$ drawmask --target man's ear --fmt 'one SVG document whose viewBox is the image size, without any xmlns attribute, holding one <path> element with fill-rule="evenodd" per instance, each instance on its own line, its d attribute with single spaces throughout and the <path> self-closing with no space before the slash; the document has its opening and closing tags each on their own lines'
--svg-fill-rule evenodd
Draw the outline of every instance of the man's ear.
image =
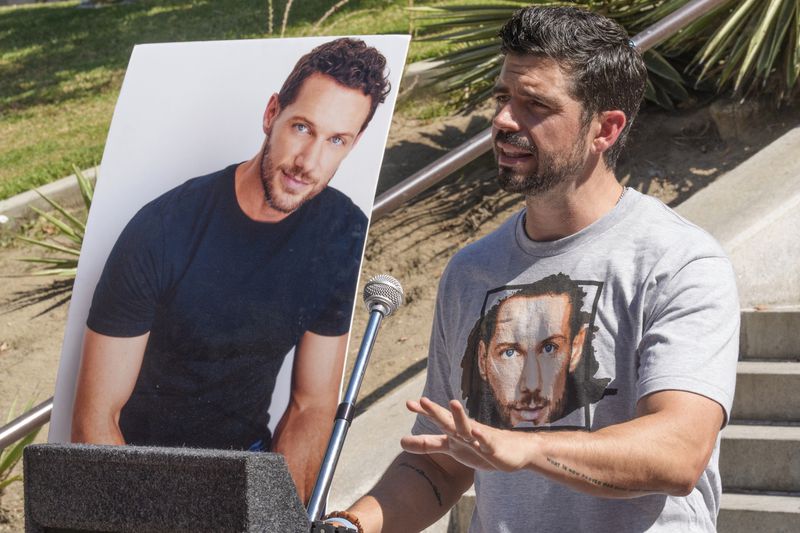
<svg viewBox="0 0 800 533">
<path fill-rule="evenodd" d="M 586 336 L 588 329 L 588 324 L 584 324 L 581 328 L 578 333 L 573 339 L 571 349 L 569 367 L 569 372 L 573 373 L 576 369 L 583 355 L 583 350 Z"/>
<path fill-rule="evenodd" d="M 478 344 L 478 366 L 481 378 L 485 381 L 487 380 L 487 371 L 486 367 L 487 363 L 487 351 L 485 342 L 481 339 Z"/>
<path fill-rule="evenodd" d="M 269 131 L 275 119 L 281 111 L 278 99 L 278 94 L 274 93 L 270 98 L 264 113 L 262 126 L 265 134 Z"/>
<path fill-rule="evenodd" d="M 618 139 L 627 122 L 627 120 L 624 112 L 620 110 L 601 111 L 598 115 L 599 123 L 599 129 L 592 140 L 591 145 L 592 150 L 595 154 L 599 155 L 608 150 Z"/>
</svg>

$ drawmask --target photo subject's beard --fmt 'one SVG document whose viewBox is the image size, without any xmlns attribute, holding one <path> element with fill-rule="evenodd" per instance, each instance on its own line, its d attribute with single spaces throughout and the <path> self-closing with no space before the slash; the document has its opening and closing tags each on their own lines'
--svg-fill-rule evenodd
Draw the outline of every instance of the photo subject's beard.
<svg viewBox="0 0 800 533">
<path fill-rule="evenodd" d="M 536 196 L 549 191 L 559 184 L 578 174 L 583 167 L 584 163 L 585 141 L 576 144 L 571 152 L 562 157 L 558 155 L 553 156 L 540 152 L 535 145 L 519 134 L 500 131 L 495 135 L 495 142 L 499 141 L 529 151 L 537 161 L 537 168 L 530 174 L 519 173 L 508 167 L 498 166 L 498 181 L 502 189 L 508 192 L 519 193 L 528 196 Z"/>
<path fill-rule="evenodd" d="M 540 427 L 558 421 L 567 414 L 566 408 L 569 403 L 569 383 L 565 379 L 560 386 L 555 386 L 552 390 L 544 391 L 536 390 L 532 391 L 528 390 L 520 392 L 514 400 L 506 402 L 501 401 L 493 386 L 487 380 L 481 379 L 477 418 L 480 422 L 497 427 L 506 429 Z M 539 412 L 533 417 L 533 411 Z"/>
<path fill-rule="evenodd" d="M 290 214 L 300 208 L 303 203 L 315 196 L 318 191 L 311 190 L 307 195 L 292 201 L 285 195 L 281 198 L 280 192 L 276 190 L 276 173 L 278 171 L 269 155 L 269 146 L 268 143 L 265 147 L 260 163 L 260 177 L 264 193 L 264 197 L 265 201 L 270 207 L 283 214 Z M 298 169 L 292 169 L 291 172 L 296 175 L 302 175 L 302 171 Z"/>
<path fill-rule="evenodd" d="M 552 402 L 549 411 L 546 422 L 550 423 L 559 419 L 563 417 L 564 413 L 564 409 L 566 401 L 566 394 L 562 394 Z"/>
</svg>

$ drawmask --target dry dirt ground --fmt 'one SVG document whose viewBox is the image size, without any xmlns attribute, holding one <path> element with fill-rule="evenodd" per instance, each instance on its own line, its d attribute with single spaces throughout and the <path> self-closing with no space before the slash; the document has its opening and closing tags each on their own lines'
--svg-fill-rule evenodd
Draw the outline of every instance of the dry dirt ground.
<svg viewBox="0 0 800 533">
<path fill-rule="evenodd" d="M 484 156 L 447 180 L 384 219 L 373 222 L 368 239 L 361 284 L 372 275 L 385 272 L 399 278 L 406 291 L 406 306 L 383 325 L 360 394 L 360 410 L 368 406 L 391 390 L 424 369 L 437 280 L 450 256 L 459 248 L 489 232 L 522 206 L 520 197 L 501 192 L 494 183 L 491 156 Z M 800 122 L 800 106 L 776 113 L 763 106 L 714 105 L 692 111 L 672 112 L 645 110 L 637 120 L 618 172 L 622 182 L 675 206 Z M 0 414 L 7 413 L 15 401 L 18 410 L 28 401 L 39 402 L 52 395 L 67 311 L 65 304 L 49 310 L 54 300 L 19 306 L 21 293 L 39 287 L 50 287 L 50 279 L 7 276 L 25 273 L 28 267 L 16 259 L 36 252 L 12 240 L 10 230 L 0 228 L 0 399 Z M 484 110 L 469 117 L 425 121 L 394 119 L 379 186 L 381 192 L 489 125 L 490 110 Z M 10 486 L 2 496 L 2 520 L 0 531 L 23 531 L 21 483 Z M 360 304 L 356 311 L 349 360 L 354 360 L 366 321 L 366 313 Z M 41 442 L 46 436 L 47 426 L 38 437 Z"/>
</svg>

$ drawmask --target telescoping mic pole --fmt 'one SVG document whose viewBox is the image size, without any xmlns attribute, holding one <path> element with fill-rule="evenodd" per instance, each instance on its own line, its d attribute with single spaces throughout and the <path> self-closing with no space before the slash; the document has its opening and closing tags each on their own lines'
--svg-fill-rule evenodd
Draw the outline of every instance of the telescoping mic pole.
<svg viewBox="0 0 800 533">
<path fill-rule="evenodd" d="M 371 278 L 366 284 L 364 290 L 364 302 L 370 314 L 369 322 L 366 328 L 344 399 L 338 407 L 333 430 L 321 468 L 307 508 L 309 520 L 313 523 L 312 532 L 318 526 L 314 523 L 321 518 L 323 506 L 326 500 L 336 465 L 348 430 L 353 417 L 356 398 L 362 382 L 369 359 L 382 319 L 393 314 L 404 301 L 403 290 L 399 282 L 391 276 L 383 274 Z"/>
</svg>

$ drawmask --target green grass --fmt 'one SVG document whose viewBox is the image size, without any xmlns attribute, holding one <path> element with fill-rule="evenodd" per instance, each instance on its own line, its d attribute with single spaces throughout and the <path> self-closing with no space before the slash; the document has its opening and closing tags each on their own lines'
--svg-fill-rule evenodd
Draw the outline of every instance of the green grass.
<svg viewBox="0 0 800 533">
<path fill-rule="evenodd" d="M 130 3 L 118 3 L 95 9 L 78 9 L 76 1 L 0 8 L 0 200 L 71 174 L 73 165 L 85 168 L 99 163 L 113 110 L 132 48 L 141 43 L 276 37 L 280 30 L 286 0 L 274 0 L 274 32 L 268 35 L 267 1 L 262 0 L 140 0 Z M 350 0 L 314 33 L 314 24 L 335 0 L 294 0 L 285 36 L 387 33 L 409 33 L 408 0 Z M 446 44 L 417 42 L 412 45 L 409 62 L 436 55 Z"/>
</svg>

